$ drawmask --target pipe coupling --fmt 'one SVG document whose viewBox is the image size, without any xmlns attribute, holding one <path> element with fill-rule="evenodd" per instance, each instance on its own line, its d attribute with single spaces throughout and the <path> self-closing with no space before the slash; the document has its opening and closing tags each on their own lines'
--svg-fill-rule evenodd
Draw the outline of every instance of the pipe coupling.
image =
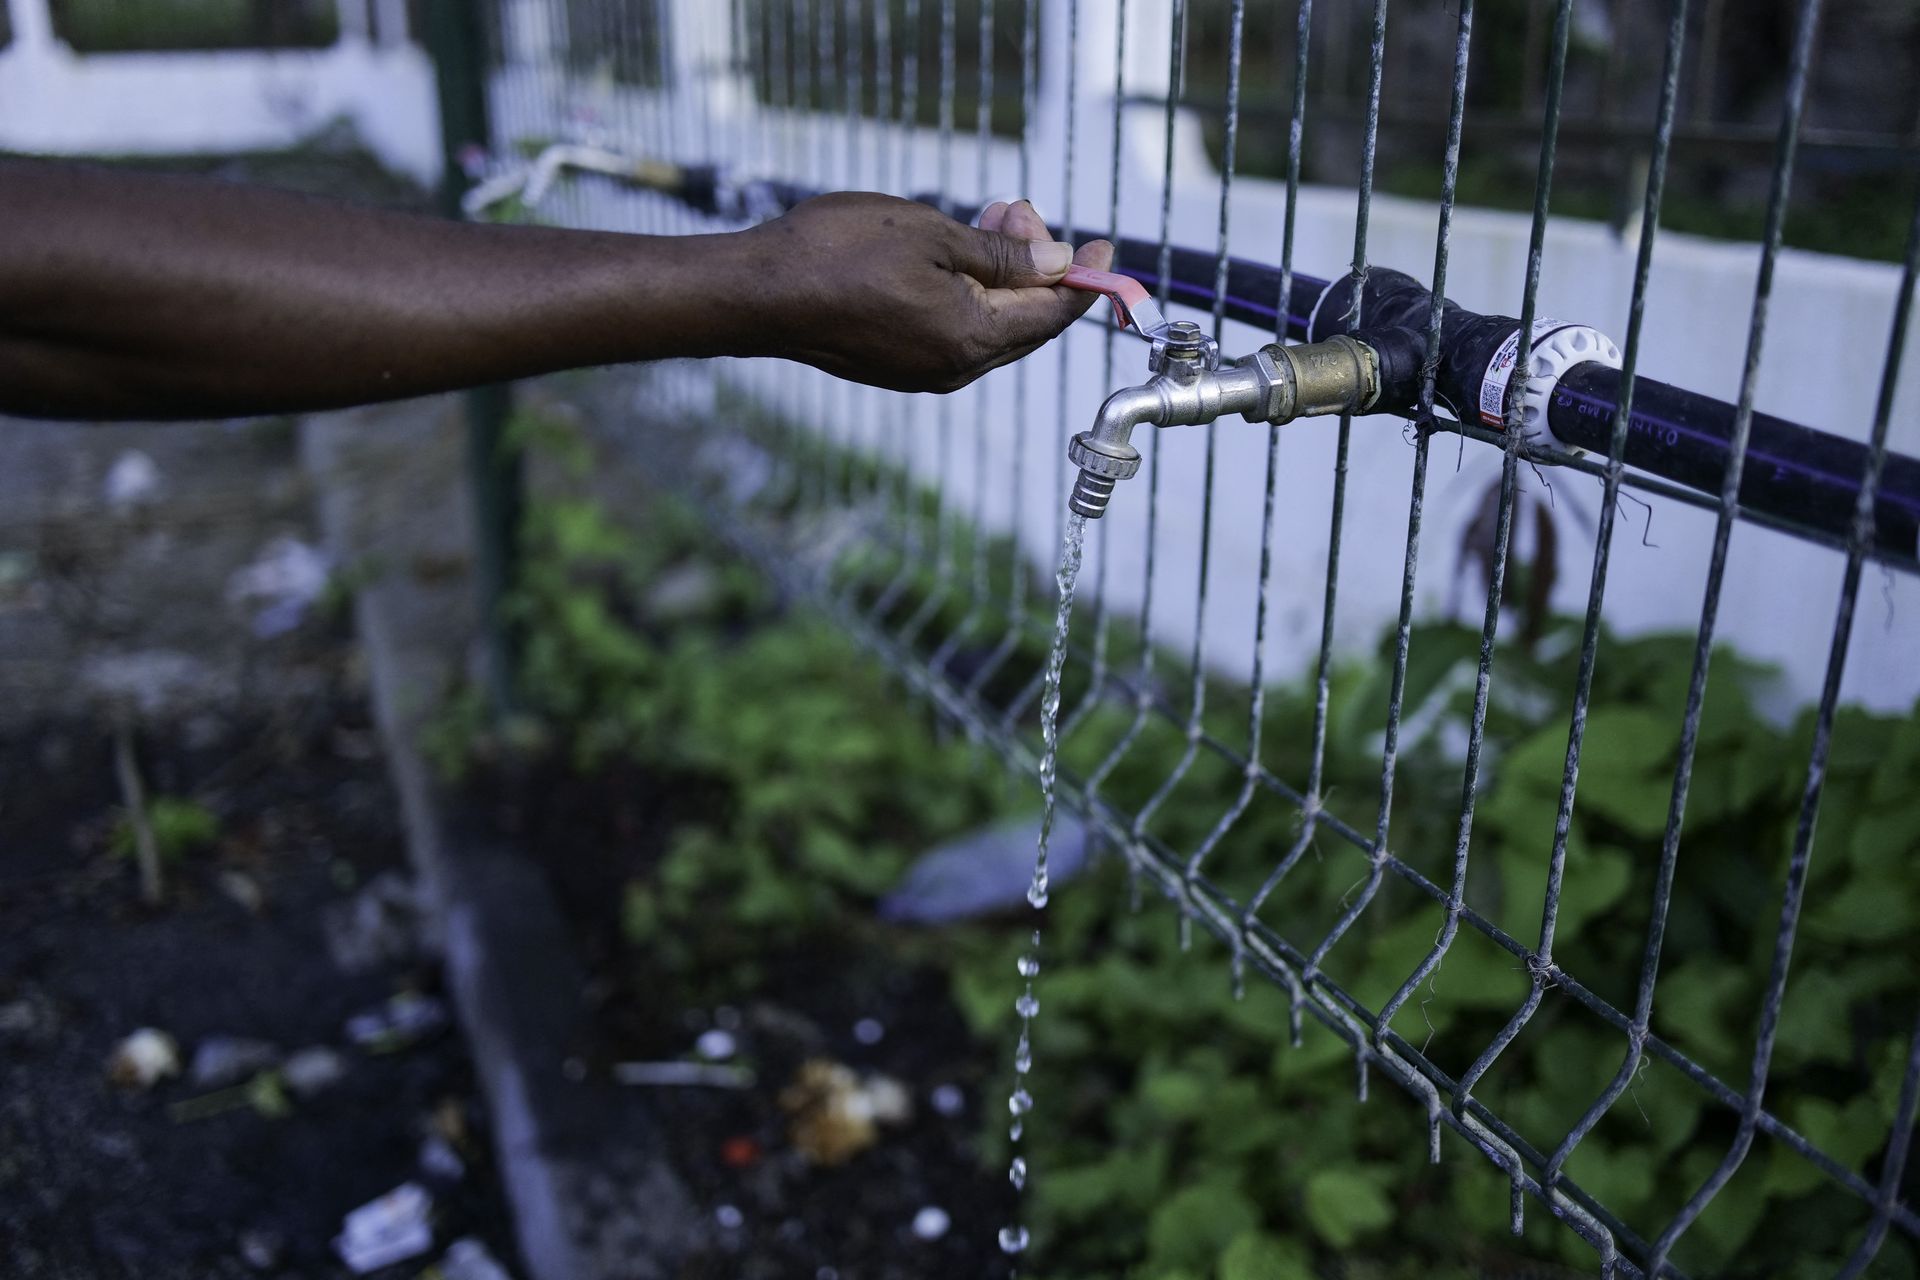
<svg viewBox="0 0 1920 1280">
<path fill-rule="evenodd" d="M 1095 519 L 1102 517 L 1117 482 L 1135 476 L 1141 465 L 1141 454 L 1126 442 L 1098 439 L 1093 432 L 1083 432 L 1072 438 L 1068 450 L 1068 458 L 1079 470 L 1069 501 L 1070 510 L 1086 518 Z"/>
<path fill-rule="evenodd" d="M 1271 343 L 1239 362 L 1256 376 L 1260 389 L 1254 405 L 1242 414 L 1249 421 L 1279 425 L 1301 417 L 1364 412 L 1377 402 L 1380 392 L 1379 357 L 1371 347 L 1347 335 L 1336 335 L 1320 342 L 1291 346 Z"/>
</svg>

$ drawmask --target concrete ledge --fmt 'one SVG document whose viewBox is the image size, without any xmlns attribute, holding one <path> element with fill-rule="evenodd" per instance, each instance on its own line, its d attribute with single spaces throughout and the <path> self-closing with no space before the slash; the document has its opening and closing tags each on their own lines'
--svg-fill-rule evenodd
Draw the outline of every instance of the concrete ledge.
<svg viewBox="0 0 1920 1280">
<path fill-rule="evenodd" d="M 436 782 L 417 745 L 420 726 L 434 713 L 466 659 L 473 633 L 462 439 L 457 400 L 434 400 L 311 418 L 302 427 L 302 459 L 314 485 L 325 543 L 341 564 L 369 568 L 373 579 L 356 596 L 355 614 L 374 702 L 409 844 L 460 1021 L 471 1043 L 526 1272 L 535 1280 L 666 1280 L 701 1237 L 700 1218 L 671 1163 L 644 1096 L 606 1083 L 569 1080 L 564 1069 L 569 1047 L 581 1039 L 583 975 L 565 922 L 534 859 L 488 830 Z"/>
</svg>

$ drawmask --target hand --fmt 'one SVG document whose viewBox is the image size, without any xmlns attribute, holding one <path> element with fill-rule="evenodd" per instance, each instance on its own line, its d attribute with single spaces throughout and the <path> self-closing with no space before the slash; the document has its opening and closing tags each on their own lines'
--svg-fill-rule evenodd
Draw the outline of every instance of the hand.
<svg viewBox="0 0 1920 1280">
<path fill-rule="evenodd" d="M 1056 284 L 1072 263 L 1106 270 L 1114 253 L 1106 240 L 1073 247 L 1055 242 L 1030 202 L 996 203 L 982 214 L 979 228 L 968 227 L 918 203 L 876 194 L 836 193 L 810 199 L 776 220 L 743 234 L 748 287 L 735 295 L 736 305 L 754 310 L 749 349 L 805 362 L 844 379 L 897 390 L 949 392 L 965 386 L 989 370 L 1019 359 L 1053 338 L 1087 310 L 1098 296 Z"/>
</svg>

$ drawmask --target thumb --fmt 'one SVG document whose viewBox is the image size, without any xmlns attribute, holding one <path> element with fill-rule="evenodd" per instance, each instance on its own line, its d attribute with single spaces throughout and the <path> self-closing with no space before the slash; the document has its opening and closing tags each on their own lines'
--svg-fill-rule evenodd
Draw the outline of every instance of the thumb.
<svg viewBox="0 0 1920 1280">
<path fill-rule="evenodd" d="M 952 266 L 989 288 L 1022 288 L 1043 287 L 1057 283 L 1073 262 L 1073 247 L 1068 244 L 1044 240 L 1026 240 L 1000 233 L 956 225 L 957 235 L 953 243 Z"/>
</svg>

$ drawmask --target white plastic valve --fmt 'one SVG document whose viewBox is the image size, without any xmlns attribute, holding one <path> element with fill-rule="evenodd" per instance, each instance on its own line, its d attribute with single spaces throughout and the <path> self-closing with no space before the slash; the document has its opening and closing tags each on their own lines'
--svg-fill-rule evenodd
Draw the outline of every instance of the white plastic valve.
<svg viewBox="0 0 1920 1280">
<path fill-rule="evenodd" d="M 1590 326 L 1543 318 L 1534 321 L 1526 379 L 1519 396 L 1520 428 L 1529 439 L 1547 430 L 1547 408 L 1560 378 L 1577 363 L 1594 362 L 1618 369 L 1622 363 L 1622 354 L 1612 339 Z M 1518 349 L 1519 332 L 1517 328 L 1494 354 L 1482 379 L 1478 407 L 1481 423 L 1495 428 L 1504 427 L 1505 396 Z"/>
</svg>

